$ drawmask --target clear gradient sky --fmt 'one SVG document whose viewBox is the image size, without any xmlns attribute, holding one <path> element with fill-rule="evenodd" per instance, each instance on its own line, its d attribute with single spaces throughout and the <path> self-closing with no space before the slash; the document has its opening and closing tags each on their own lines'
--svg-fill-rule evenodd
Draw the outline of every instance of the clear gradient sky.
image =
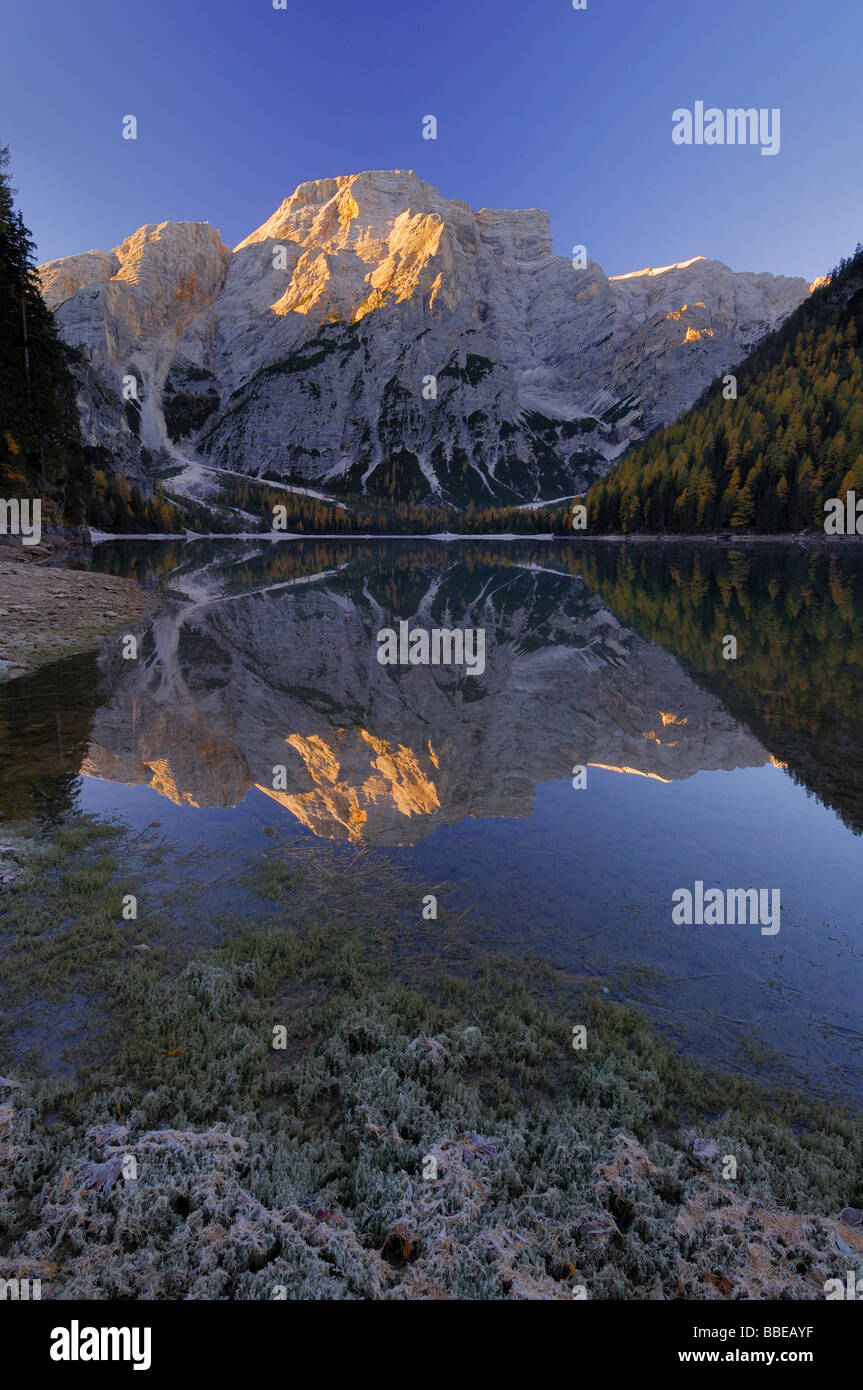
<svg viewBox="0 0 863 1390">
<path fill-rule="evenodd" d="M 411 168 L 446 194 L 478 207 L 542 207 L 550 212 L 555 249 L 565 255 L 579 242 L 609 275 L 705 255 L 739 269 L 816 276 L 863 242 L 863 6 L 856 0 L 594 0 L 581 12 L 568 0 L 292 0 L 282 12 L 264 0 L 4 0 L 0 22 L 0 142 L 12 146 L 12 183 L 42 260 L 115 245 L 145 222 L 207 219 L 232 246 L 265 220 L 302 180 L 375 168 Z M 708 106 L 781 108 L 781 151 L 765 158 L 757 147 L 679 147 L 671 142 L 672 111 L 700 100 Z M 138 118 L 138 141 L 121 139 L 121 121 L 129 113 Z M 421 121 L 429 113 L 439 121 L 438 141 L 422 140 Z"/>
</svg>

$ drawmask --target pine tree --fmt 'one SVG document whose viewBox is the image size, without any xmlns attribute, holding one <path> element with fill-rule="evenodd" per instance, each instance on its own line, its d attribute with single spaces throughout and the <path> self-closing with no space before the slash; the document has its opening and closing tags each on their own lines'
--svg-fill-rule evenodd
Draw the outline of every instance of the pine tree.
<svg viewBox="0 0 863 1390">
<path fill-rule="evenodd" d="M 66 484 L 70 475 L 79 478 L 83 468 L 73 381 L 67 361 L 67 351 L 58 336 L 53 317 L 42 299 L 35 261 L 35 246 L 20 213 L 16 211 L 7 171 L 9 160 L 8 147 L 0 147 L 0 490 L 41 498 L 59 516 L 64 511 Z"/>
</svg>

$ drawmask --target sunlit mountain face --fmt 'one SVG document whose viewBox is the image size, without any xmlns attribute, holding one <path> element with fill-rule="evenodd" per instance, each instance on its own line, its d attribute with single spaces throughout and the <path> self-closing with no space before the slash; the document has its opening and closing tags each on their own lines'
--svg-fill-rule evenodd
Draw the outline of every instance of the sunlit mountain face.
<svg viewBox="0 0 863 1390">
<path fill-rule="evenodd" d="M 84 775 L 152 788 L 175 803 L 193 808 L 238 806 L 255 788 L 320 837 L 379 845 L 406 845 L 467 817 L 529 816 L 538 783 L 571 776 L 575 766 L 607 768 L 671 783 L 699 771 L 764 765 L 770 752 L 686 674 L 675 659 L 624 624 L 553 549 L 524 553 L 431 545 L 417 550 L 317 546 L 318 558 L 297 552 L 294 575 L 285 573 L 283 552 L 273 546 L 177 576 L 165 609 L 141 635 L 139 661 L 123 660 L 117 645 L 103 651 L 100 667 L 111 698 L 95 713 Z M 484 670 L 472 672 L 464 665 L 381 665 L 377 633 L 407 631 L 471 631 L 484 633 Z"/>
<path fill-rule="evenodd" d="M 305 182 L 232 251 L 208 223 L 149 222 L 111 251 L 84 251 L 40 267 L 42 291 L 75 358 L 83 432 L 105 466 L 138 481 L 171 473 L 170 490 L 188 497 L 229 501 L 225 482 L 254 477 L 323 489 L 327 495 L 400 500 L 433 499 L 454 505 L 523 503 L 572 495 L 608 469 L 630 443 L 690 406 L 718 373 L 728 368 L 808 297 L 809 285 L 801 278 L 740 271 L 701 256 L 609 279 L 595 261 L 554 255 L 548 214 L 539 210 L 472 209 L 406 170 L 379 170 Z M 121 391 L 129 375 L 137 382 L 133 406 Z"/>
</svg>

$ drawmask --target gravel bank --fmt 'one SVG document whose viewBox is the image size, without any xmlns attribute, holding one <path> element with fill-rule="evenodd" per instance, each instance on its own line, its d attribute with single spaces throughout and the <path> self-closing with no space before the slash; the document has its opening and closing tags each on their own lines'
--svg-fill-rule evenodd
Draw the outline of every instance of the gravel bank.
<svg viewBox="0 0 863 1390">
<path fill-rule="evenodd" d="M 0 681 L 11 679 L 50 661 L 90 648 L 108 633 L 136 622 L 151 612 L 158 599 L 130 580 L 107 575 L 45 567 L 30 561 L 0 558 Z"/>
</svg>

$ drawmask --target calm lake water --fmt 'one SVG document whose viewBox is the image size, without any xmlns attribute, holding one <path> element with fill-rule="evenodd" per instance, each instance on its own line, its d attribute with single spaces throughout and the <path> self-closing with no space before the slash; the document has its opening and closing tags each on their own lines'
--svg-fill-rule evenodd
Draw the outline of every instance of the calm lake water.
<svg viewBox="0 0 863 1390">
<path fill-rule="evenodd" d="M 0 817 L 52 820 L 83 812 L 117 816 L 137 829 L 155 822 L 180 849 L 215 848 L 237 876 L 268 840 L 266 827 L 338 843 L 340 855 L 381 855 L 413 871 L 426 892 L 447 881 L 455 891 L 446 911 L 480 919 L 498 942 L 599 977 L 612 997 L 632 999 L 688 1050 L 728 1068 L 863 1100 L 863 553 L 787 544 L 742 548 L 483 541 L 109 542 L 94 550 L 93 568 L 131 575 L 162 590 L 158 613 L 138 629 L 138 659 L 123 659 L 121 639 L 0 688 Z M 485 632 L 485 668 L 381 665 L 376 634 L 405 620 L 411 628 L 471 628 Z M 676 925 L 671 894 L 698 882 L 710 887 L 779 889 L 780 931 L 765 935 L 758 924 Z M 726 658 L 729 635 L 737 639 L 737 659 Z M 579 765 L 587 785 L 572 785 Z"/>
</svg>

